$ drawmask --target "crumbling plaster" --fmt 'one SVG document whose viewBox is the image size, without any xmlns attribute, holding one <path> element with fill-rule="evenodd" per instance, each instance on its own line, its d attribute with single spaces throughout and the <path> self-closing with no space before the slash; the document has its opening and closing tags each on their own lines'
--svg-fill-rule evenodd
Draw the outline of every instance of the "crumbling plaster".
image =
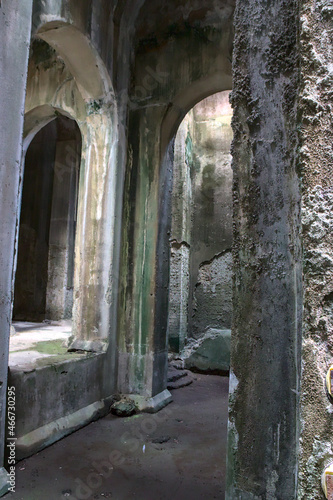
<svg viewBox="0 0 333 500">
<path fill-rule="evenodd" d="M 301 444 L 298 499 L 303 500 L 310 498 L 323 498 L 320 483 L 320 477 L 325 466 L 333 461 L 332 446 L 332 419 L 333 409 L 332 402 L 327 395 L 325 385 L 326 372 L 333 361 L 333 322 L 332 318 L 333 264 L 332 254 L 333 246 L 333 224 L 332 211 L 333 197 L 332 180 L 333 176 L 332 147 L 333 138 L 332 129 L 333 110 L 332 105 L 332 92 L 333 30 L 332 26 L 333 12 L 331 4 L 325 1 L 304 1 L 301 6 L 301 78 L 300 111 L 301 120 L 300 135 L 300 156 L 299 167 L 302 177 L 303 272 L 304 288 L 303 343 L 301 396 Z"/>
</svg>

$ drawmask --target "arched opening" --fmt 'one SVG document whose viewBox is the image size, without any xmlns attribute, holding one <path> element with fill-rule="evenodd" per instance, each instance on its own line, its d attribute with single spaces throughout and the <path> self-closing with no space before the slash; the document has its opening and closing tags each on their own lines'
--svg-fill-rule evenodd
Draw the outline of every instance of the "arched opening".
<svg viewBox="0 0 333 500">
<path fill-rule="evenodd" d="M 181 476 L 190 481 L 191 467 L 199 468 L 202 474 L 210 478 L 209 493 L 203 489 L 199 495 L 207 494 L 213 496 L 218 491 L 223 495 L 225 484 L 230 355 L 232 303 L 232 235 L 233 231 L 232 210 L 232 189 L 233 179 L 230 148 L 233 136 L 231 126 L 232 111 L 229 102 L 230 91 L 222 91 L 195 101 L 193 107 L 177 122 L 171 123 L 170 113 L 166 114 L 162 129 L 165 138 L 173 129 L 173 135 L 169 140 L 161 167 L 159 199 L 159 229 L 157 259 L 157 293 L 156 316 L 160 326 L 155 330 L 161 334 L 164 320 L 167 325 L 168 361 L 167 387 L 170 391 L 179 411 L 179 415 L 196 415 L 191 422 L 191 431 L 182 428 L 180 436 L 188 441 L 183 453 L 187 458 L 188 468 Z M 201 447 L 210 452 L 197 455 L 195 450 Z M 207 432 L 214 421 L 214 429 Z M 200 491 L 201 486 L 197 485 L 196 492 Z"/>
<path fill-rule="evenodd" d="M 208 371 L 229 371 L 231 317 L 232 312 L 232 174 L 230 149 L 232 137 L 231 121 L 232 111 L 229 102 L 229 92 L 225 91 L 211 95 L 194 106 L 186 115 L 179 127 L 174 142 L 172 204 L 170 242 L 171 250 L 170 261 L 168 335 L 170 351 L 182 354 L 187 343 L 195 342 L 205 352 L 205 356 L 200 356 L 198 352 L 193 352 L 191 359 L 186 361 L 190 367 L 205 369 L 205 362 Z M 203 342 L 209 339 L 209 353 Z"/>
<path fill-rule="evenodd" d="M 79 128 L 75 121 L 60 115 L 36 133 L 26 152 L 22 196 L 13 313 L 13 320 L 35 322 L 68 319 L 72 318 L 74 266 L 74 250 L 78 193 L 79 171 L 81 159 L 82 138 Z"/>
<path fill-rule="evenodd" d="M 117 108 L 110 79 L 88 36 L 74 27 L 60 22 L 46 24 L 32 39 L 28 68 L 24 118 L 22 176 L 19 191 L 22 202 L 21 222 L 16 231 L 16 264 L 13 312 L 14 320 L 28 321 L 19 328 L 16 322 L 11 330 L 9 361 L 9 384 L 14 385 L 20 405 L 17 409 L 17 458 L 33 453 L 85 424 L 109 409 L 107 399 L 115 392 L 116 378 L 116 336 L 111 328 L 115 307 L 111 302 L 115 293 L 114 265 L 116 185 Z M 44 320 L 51 320 L 51 324 L 38 323 Z M 24 377 L 28 371 L 30 379 Z"/>
</svg>

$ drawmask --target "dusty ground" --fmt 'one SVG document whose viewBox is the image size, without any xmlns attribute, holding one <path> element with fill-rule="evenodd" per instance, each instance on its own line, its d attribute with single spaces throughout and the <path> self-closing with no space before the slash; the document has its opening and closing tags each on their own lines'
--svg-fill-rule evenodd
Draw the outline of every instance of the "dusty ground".
<svg viewBox="0 0 333 500">
<path fill-rule="evenodd" d="M 84 428 L 36 455 L 17 464 L 16 469 L 17 480 L 16 491 L 5 496 L 6 500 L 110 499 L 117 500 L 208 500 L 224 498 L 224 485 L 227 415 L 228 379 L 224 377 L 197 375 L 193 385 L 173 391 L 174 402 L 155 415 L 140 415 L 122 419 L 110 415 Z"/>
</svg>

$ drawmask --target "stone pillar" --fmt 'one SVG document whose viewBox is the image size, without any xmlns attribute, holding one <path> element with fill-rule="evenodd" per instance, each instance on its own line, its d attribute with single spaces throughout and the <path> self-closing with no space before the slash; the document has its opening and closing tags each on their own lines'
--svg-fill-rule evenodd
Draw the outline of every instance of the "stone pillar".
<svg viewBox="0 0 333 500">
<path fill-rule="evenodd" d="M 0 294 L 1 298 L 0 305 L 0 495 L 4 494 L 8 489 L 7 476 L 4 467 L 4 456 L 7 378 L 9 337 L 11 317 L 12 289 L 15 235 L 17 228 L 19 183 L 21 172 L 22 139 L 26 78 L 31 25 L 32 0 L 13 0 L 0 2 L 0 110 L 2 119 L 0 121 L 0 215 Z"/>
<path fill-rule="evenodd" d="M 142 408 L 158 409 L 162 405 L 172 398 L 166 389 L 167 347 L 167 323 L 169 267 L 170 203 L 172 188 L 172 178 L 169 167 L 172 163 L 173 149 L 169 151 L 161 168 L 159 141 L 159 128 L 157 124 L 162 121 L 163 109 L 156 107 L 150 107 L 133 113 L 129 137 L 131 137 L 130 156 L 125 187 L 126 191 L 124 206 L 125 222 L 122 255 L 119 336 L 119 359 L 118 388 L 121 393 L 137 396 Z"/>
<path fill-rule="evenodd" d="M 233 148 L 234 192 L 234 311 L 231 361 L 226 500 L 297 499 L 297 474 L 299 431 L 299 384 L 300 380 L 302 287 L 300 227 L 300 183 L 296 168 L 297 141 L 296 114 L 296 100 L 298 89 L 298 2 L 294 0 L 255 0 L 238 0 L 235 14 L 234 75 L 234 89 L 232 94 L 234 142 Z"/>
<path fill-rule="evenodd" d="M 190 171 L 190 165 L 188 165 L 186 155 L 186 140 L 188 132 L 188 119 L 185 118 L 179 128 L 175 140 L 174 149 L 172 203 L 171 240 L 169 296 L 168 333 L 169 346 L 172 351 L 176 352 L 180 352 L 184 349 L 186 340 L 188 333 L 188 321 L 190 278 L 191 211 L 192 197 L 192 185 Z"/>
<path fill-rule="evenodd" d="M 78 211 L 75 243 L 73 329 L 74 340 L 70 349 L 105 351 L 111 334 L 110 327 L 113 293 L 112 289 L 113 273 L 112 267 L 114 244 L 114 227 L 116 172 L 115 163 L 116 125 L 112 113 L 105 111 L 98 113 L 93 113 L 87 117 L 86 123 L 82 128 L 82 159 L 80 170 L 80 184 L 78 200 Z"/>
</svg>

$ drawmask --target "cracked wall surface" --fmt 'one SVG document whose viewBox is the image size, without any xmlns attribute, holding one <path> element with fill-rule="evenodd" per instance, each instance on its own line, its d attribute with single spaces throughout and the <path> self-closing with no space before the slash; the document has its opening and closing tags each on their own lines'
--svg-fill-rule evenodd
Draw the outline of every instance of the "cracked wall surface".
<svg viewBox="0 0 333 500">
<path fill-rule="evenodd" d="M 229 250 L 213 257 L 210 262 L 202 263 L 199 268 L 198 279 L 194 290 L 193 319 L 193 336 L 198 338 L 207 328 L 224 329 L 230 329 L 232 320 L 232 252 Z"/>
<path fill-rule="evenodd" d="M 178 298 L 175 290 L 188 287 L 187 295 L 183 294 L 187 301 L 187 317 L 182 317 L 184 324 L 181 331 L 186 330 L 188 337 L 200 338 L 208 328 L 230 329 L 232 310 L 232 282 L 231 277 L 232 257 L 231 253 L 232 241 L 232 177 L 230 147 L 232 138 L 231 121 L 231 108 L 229 102 L 229 92 L 221 92 L 213 95 L 198 103 L 186 116 L 178 130 L 175 142 L 174 151 L 171 240 L 185 240 L 189 247 L 188 274 L 187 282 L 178 280 L 179 275 L 173 271 L 173 255 L 171 251 L 171 261 L 169 302 L 171 309 Z M 169 335 L 174 336 L 173 325 L 169 324 Z"/>
</svg>

